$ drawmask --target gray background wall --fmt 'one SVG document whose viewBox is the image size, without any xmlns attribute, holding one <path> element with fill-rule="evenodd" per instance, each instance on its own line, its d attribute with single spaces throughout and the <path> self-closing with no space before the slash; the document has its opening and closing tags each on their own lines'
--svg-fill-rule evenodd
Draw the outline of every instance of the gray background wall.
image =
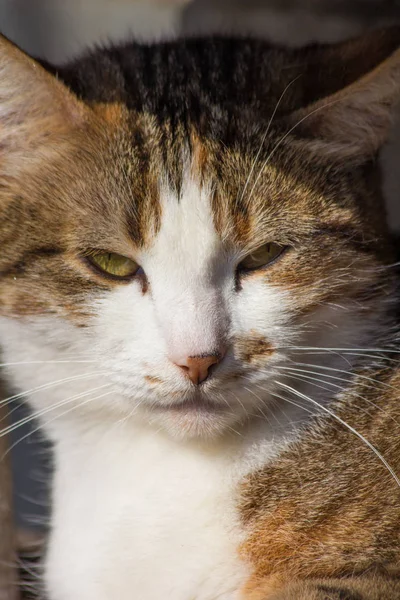
<svg viewBox="0 0 400 600">
<path fill-rule="evenodd" d="M 180 33 L 217 32 L 231 32 L 252 33 L 292 45 L 299 45 L 312 41 L 338 41 L 369 28 L 400 21 L 400 2 L 392 0 L 273 0 L 157 0 L 152 1 L 126 0 L 0 0 L 0 30 L 29 52 L 56 62 L 61 62 L 76 54 L 88 44 L 126 38 L 132 35 L 141 39 L 154 39 L 171 37 Z M 25 527 L 42 527 L 46 504 L 40 456 L 45 451 L 35 435 L 14 446 L 13 455 L 16 486 L 16 501 L 18 521 Z M 400 232 L 400 124 L 393 132 L 392 141 L 385 150 L 383 155 L 384 179 L 388 205 L 389 223 Z M 28 433 L 25 428 L 14 435 L 14 442 Z M 19 408 L 12 416 L 17 420 L 25 409 Z"/>
</svg>

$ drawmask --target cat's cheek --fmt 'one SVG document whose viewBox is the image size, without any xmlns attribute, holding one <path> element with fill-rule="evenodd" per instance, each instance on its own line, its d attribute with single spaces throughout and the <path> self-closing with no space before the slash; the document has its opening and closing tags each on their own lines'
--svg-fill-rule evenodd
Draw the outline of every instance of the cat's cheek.
<svg viewBox="0 0 400 600">
<path fill-rule="evenodd" d="M 286 290 L 268 284 L 263 276 L 253 277 L 246 278 L 243 282 L 241 290 L 237 293 L 232 306 L 232 320 L 234 337 L 242 342 L 246 340 L 263 339 L 271 348 L 276 347 L 287 341 L 292 335 L 290 325 L 293 314 L 293 302 L 290 295 Z M 252 352 L 250 351 L 249 361 L 253 357 Z"/>
<path fill-rule="evenodd" d="M 140 401 L 142 397 L 157 395 L 162 382 L 168 383 L 172 374 L 166 370 L 166 345 L 155 319 L 154 308 L 149 294 L 142 295 L 139 285 L 133 283 L 126 286 L 118 287 L 107 295 L 98 303 L 96 316 L 93 320 L 92 327 L 92 337 L 95 345 L 95 349 L 105 367 L 109 370 L 110 376 L 122 394 L 134 401 Z"/>
</svg>

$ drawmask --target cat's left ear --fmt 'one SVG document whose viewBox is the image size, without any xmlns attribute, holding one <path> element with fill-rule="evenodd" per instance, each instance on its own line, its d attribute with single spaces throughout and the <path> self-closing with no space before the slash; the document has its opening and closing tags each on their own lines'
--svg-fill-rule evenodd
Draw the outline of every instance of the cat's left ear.
<svg viewBox="0 0 400 600">
<path fill-rule="evenodd" d="M 334 79 L 336 75 L 341 88 L 323 97 L 323 87 L 319 89 L 319 99 L 296 111 L 290 115 L 288 124 L 289 128 L 311 142 L 310 147 L 318 154 L 352 163 L 362 163 L 375 155 L 387 139 L 393 119 L 395 107 L 400 100 L 400 28 L 395 27 L 384 31 L 373 32 L 356 40 L 335 46 L 325 51 L 325 59 L 319 64 L 314 64 L 314 79 L 320 83 L 326 78 L 326 88 L 330 91 L 336 87 Z M 331 61 L 334 65 L 328 64 L 327 60 Z"/>
</svg>

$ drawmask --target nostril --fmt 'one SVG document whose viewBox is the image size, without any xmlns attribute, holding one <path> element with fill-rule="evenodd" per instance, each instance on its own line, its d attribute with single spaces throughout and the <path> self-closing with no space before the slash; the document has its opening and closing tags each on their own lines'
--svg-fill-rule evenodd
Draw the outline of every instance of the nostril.
<svg viewBox="0 0 400 600">
<path fill-rule="evenodd" d="M 182 369 L 182 370 L 185 374 L 186 375 L 190 377 L 189 372 L 189 367 L 185 365 L 175 363 Z"/>
<path fill-rule="evenodd" d="M 206 380 L 210 372 L 211 367 L 219 362 L 222 357 L 221 353 L 202 354 L 197 356 L 190 356 L 181 361 L 174 363 L 180 367 L 196 386 Z"/>
</svg>

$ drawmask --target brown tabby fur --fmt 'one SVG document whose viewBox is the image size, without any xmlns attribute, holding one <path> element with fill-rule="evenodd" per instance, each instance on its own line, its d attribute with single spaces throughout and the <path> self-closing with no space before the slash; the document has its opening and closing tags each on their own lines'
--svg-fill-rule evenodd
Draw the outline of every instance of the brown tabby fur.
<svg viewBox="0 0 400 600">
<path fill-rule="evenodd" d="M 214 183 L 213 212 L 216 228 L 226 244 L 239 244 L 247 253 L 271 237 L 289 245 L 302 244 L 302 253 L 286 253 L 277 265 L 245 276 L 266 278 L 271 285 L 290 290 L 299 320 L 325 302 L 358 301 L 361 315 L 382 311 L 382 328 L 393 327 L 397 284 L 394 270 L 382 268 L 394 258 L 386 227 L 376 156 L 390 126 L 390 107 L 400 95 L 400 30 L 393 29 L 333 47 L 312 47 L 298 51 L 275 49 L 261 42 L 236 41 L 239 56 L 234 71 L 238 97 L 228 96 L 226 106 L 210 103 L 225 83 L 216 61 L 209 90 L 203 88 L 202 61 L 230 52 L 230 40 L 217 39 L 166 44 L 153 51 L 178 63 L 179 51 L 193 58 L 193 72 L 185 90 L 180 89 L 177 67 L 174 113 L 165 116 L 150 83 L 143 92 L 134 76 L 136 59 L 141 70 L 140 47 L 126 48 L 132 55 L 133 90 L 129 96 L 118 50 L 99 50 L 53 75 L 3 40 L 0 49 L 0 189 L 0 244 L 0 314 L 16 318 L 52 312 L 84 327 L 93 297 L 119 283 L 94 273 L 81 258 L 88 250 L 110 248 L 129 257 L 135 246 L 146 246 L 159 229 L 161 216 L 158 182 L 161 165 L 174 189 L 181 190 L 182 164 L 186 161 L 201 180 Z M 238 505 L 247 536 L 239 551 L 254 569 L 242 595 L 248 600 L 400 600 L 400 490 L 393 478 L 367 446 L 333 418 L 320 417 L 305 440 L 286 451 L 278 461 L 248 477 L 240 490 Z M 359 371 L 348 391 L 333 402 L 332 410 L 373 444 L 395 468 L 400 469 L 399 402 L 400 375 L 397 361 L 383 356 Z M 235 340 L 235 354 L 248 364 L 274 351 L 267 340 L 255 338 Z M 247 51 L 261 67 L 259 90 L 251 89 L 249 72 L 242 74 L 240 65 Z M 240 197 L 255 159 L 259 167 L 268 159 L 262 178 L 251 178 L 247 197 Z M 267 140 L 262 138 L 269 119 L 286 87 Z M 186 106 L 179 94 L 200 99 L 201 110 Z M 396 344 L 390 334 L 382 335 L 382 344 Z M 156 85 L 163 74 L 155 68 Z M 263 52 L 270 59 L 257 62 Z"/>
<path fill-rule="evenodd" d="M 400 598 L 400 580 L 395 587 L 395 578 L 400 574 L 399 551 L 400 522 L 399 515 L 400 490 L 391 476 L 379 462 L 373 459 L 369 448 L 351 435 L 332 418 L 330 423 L 324 423 L 323 431 L 316 428 L 312 437 L 283 456 L 277 465 L 253 474 L 243 488 L 242 515 L 249 529 L 249 535 L 241 550 L 250 556 L 255 566 L 255 580 L 249 583 L 250 598 L 262 598 L 258 590 L 269 591 L 269 586 L 299 580 L 343 577 L 341 588 L 351 590 L 360 585 L 358 579 L 352 587 L 351 580 L 353 576 L 368 572 L 370 581 L 388 578 L 388 589 L 397 590 L 397 595 L 389 596 L 383 583 L 377 584 L 381 595 L 359 596 L 367 598 Z M 400 377 L 398 370 L 393 373 L 389 370 L 363 373 L 353 391 L 353 402 L 348 398 L 334 407 L 335 413 L 349 423 L 357 422 L 357 430 L 380 450 L 391 464 L 399 464 L 400 438 L 390 434 L 400 421 L 399 393 Z M 370 410 L 370 403 L 362 412 L 363 399 L 376 403 L 377 410 Z M 321 592 L 316 598 L 331 598 Z M 363 377 L 374 379 L 374 384 Z"/>
</svg>

